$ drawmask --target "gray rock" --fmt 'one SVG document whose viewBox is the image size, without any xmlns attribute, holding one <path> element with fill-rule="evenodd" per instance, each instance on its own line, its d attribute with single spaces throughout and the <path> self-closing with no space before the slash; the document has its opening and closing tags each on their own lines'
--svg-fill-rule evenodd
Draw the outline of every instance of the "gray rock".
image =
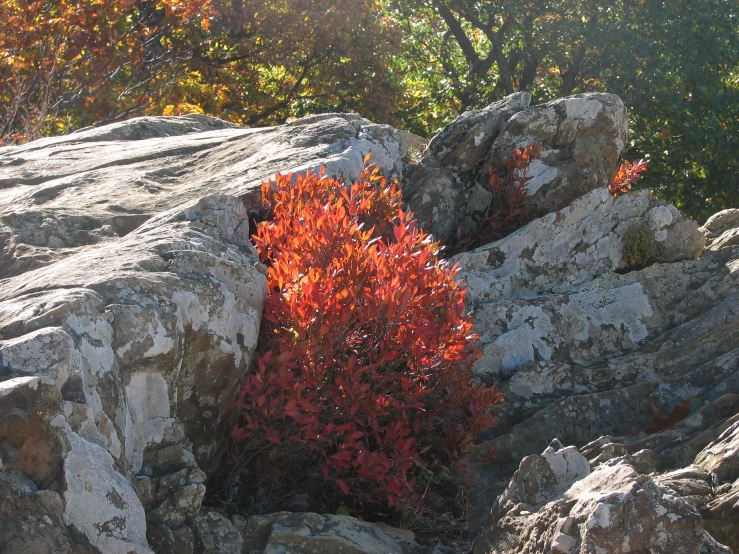
<svg viewBox="0 0 739 554">
<path fill-rule="evenodd" d="M 53 263 L 89 246 L 106 243 L 126 235 L 154 215 L 205 195 L 226 194 L 242 199 L 251 215 L 262 213 L 259 185 L 277 172 L 298 172 L 326 166 L 327 174 L 350 179 L 356 176 L 365 154 L 372 153 L 372 160 L 388 175 L 400 176 L 407 148 L 404 137 L 390 127 L 372 123 L 354 114 L 327 114 L 296 121 L 288 126 L 253 129 L 242 128 L 208 116 L 146 117 L 0 150 L 0 279 Z"/>
<path fill-rule="evenodd" d="M 695 458 L 695 464 L 715 475 L 718 484 L 729 483 L 739 479 L 739 414 L 729 421 L 730 425 L 725 431 L 710 444 L 705 447 Z"/>
<path fill-rule="evenodd" d="M 701 229 L 709 238 L 715 238 L 730 229 L 739 225 L 739 209 L 731 208 L 716 213 L 708 219 Z"/>
<path fill-rule="evenodd" d="M 492 197 L 488 191 L 489 168 L 502 173 L 513 149 L 539 143 L 542 147 L 541 155 L 530 165 L 527 175 L 532 178 L 527 185 L 534 211 L 543 213 L 564 208 L 577 198 L 594 189 L 607 186 L 614 175 L 627 137 L 626 108 L 617 96 L 606 94 L 576 95 L 529 109 L 529 93 L 517 93 L 484 109 L 463 114 L 432 139 L 418 167 L 410 174 L 404 190 L 404 197 L 426 228 L 438 239 L 449 240 L 460 226 L 474 230 L 476 217 L 486 211 Z"/>
<path fill-rule="evenodd" d="M 454 236 L 462 221 L 467 221 L 474 212 L 484 210 L 489 196 L 477 182 L 477 175 L 494 141 L 507 121 L 515 114 L 529 107 L 531 95 L 520 91 L 482 109 L 469 111 L 458 117 L 431 140 L 419 164 L 410 167 L 404 187 L 404 199 L 422 224 L 438 239 L 447 240 Z"/>
<path fill-rule="evenodd" d="M 692 466 L 698 454 L 721 436 L 736 420 L 735 414 L 739 413 L 739 395 L 727 394 L 706 404 L 668 429 L 647 435 L 643 433 L 636 435 L 616 437 L 612 436 L 603 436 L 582 447 L 580 451 L 594 467 L 618 457 L 623 457 L 642 473 L 650 473 Z M 644 458 L 637 463 L 635 457 Z M 652 460 L 652 454 L 657 458 Z M 643 453 L 649 453 L 644 457 Z"/>
<path fill-rule="evenodd" d="M 34 483 L 17 473 L 0 471 L 0 554 L 93 554 L 97 552 L 82 535 L 64 521 L 64 502 L 60 494 L 51 490 L 38 490 Z"/>
<path fill-rule="evenodd" d="M 706 530 L 718 541 L 730 548 L 735 552 L 739 551 L 739 479 L 732 483 L 717 488 L 711 501 L 700 508 Z"/>
<path fill-rule="evenodd" d="M 630 460 L 644 473 L 686 466 L 713 439 L 718 428 L 739 409 L 733 398 L 739 389 L 739 340 L 736 323 L 739 313 L 739 248 L 729 247 L 700 255 L 704 239 L 694 222 L 686 221 L 674 207 L 652 199 L 647 191 L 638 191 L 613 199 L 605 189 L 595 189 L 561 210 L 537 219 L 506 238 L 451 259 L 461 265 L 460 275 L 467 287 L 466 302 L 471 309 L 483 354 L 473 368 L 483 380 L 501 385 L 508 404 L 501 412 L 499 426 L 490 430 L 478 456 L 483 485 L 497 493 L 500 480 L 508 479 L 523 457 L 540 453 L 554 437 L 580 448 L 607 435 L 616 438 L 593 448 L 587 457 L 595 466 L 615 457 L 633 455 L 642 450 L 653 450 L 656 459 Z M 646 219 L 653 221 L 654 239 L 660 246 L 662 261 L 634 271 L 624 258 L 625 236 L 630 226 Z M 690 417 L 672 431 L 646 436 L 646 428 L 654 423 L 654 409 L 666 414 L 690 397 Z M 491 494 L 480 492 L 473 503 L 477 517 L 492 505 Z M 494 448 L 497 453 L 496 463 L 484 462 L 486 452 Z"/>
<path fill-rule="evenodd" d="M 547 552 L 566 554 L 605 552 L 610 554 L 650 552 L 656 554 L 698 554 L 706 543 L 716 543 L 705 535 L 700 514 L 693 506 L 653 479 L 640 474 L 623 460 L 614 460 L 612 464 L 604 465 L 574 482 L 564 491 L 559 492 L 559 484 L 552 486 L 545 498 L 551 499 L 546 502 L 500 504 L 498 511 L 493 511 L 481 535 L 476 539 L 473 549 L 474 554 L 519 554 Z"/>
<path fill-rule="evenodd" d="M 523 459 L 505 491 L 498 497 L 493 513 L 503 513 L 508 511 L 518 504 L 534 505 L 542 505 L 558 497 L 571 487 L 574 483 L 590 474 L 591 468 L 587 460 L 572 446 L 564 448 L 559 440 L 555 439 L 549 447 L 540 455 L 527 456 Z"/>
<path fill-rule="evenodd" d="M 701 511 L 707 530 L 720 542 L 739 552 L 739 413 L 727 422 L 727 428 L 713 441 L 708 445 L 696 456 L 695 464 L 705 471 L 709 472 L 713 480 L 714 493 Z"/>
<path fill-rule="evenodd" d="M 709 218 L 707 222 L 699 229 L 705 236 L 707 240 L 707 244 L 706 249 L 710 251 L 716 251 L 726 247 L 739 245 L 739 209 L 732 208 L 718 212 Z"/>
<path fill-rule="evenodd" d="M 230 519 L 202 507 L 208 470 L 216 469 L 219 440 L 231 422 L 228 407 L 254 356 L 265 291 L 265 273 L 249 240 L 249 218 L 261 213 L 258 185 L 276 171 L 301 171 L 327 164 L 329 174 L 353 178 L 368 150 L 387 175 L 411 175 L 404 191 L 410 205 L 444 236 L 487 203 L 480 184 L 489 164 L 502 164 L 511 148 L 542 141 L 545 148 L 531 189 L 538 202 L 554 193 L 564 205 L 501 241 L 458 256 L 484 355 L 474 366 L 478 376 L 502 385 L 508 404 L 476 455 L 485 490 L 503 494 L 472 494 L 478 515 L 495 503 L 476 552 L 727 552 L 738 532 L 736 415 L 739 410 L 739 247 L 732 238 L 737 226 L 733 213 L 719 214 L 701 228 L 643 190 L 614 199 L 604 189 L 625 139 L 625 109 L 610 95 L 583 95 L 528 109 L 528 95 L 521 94 L 455 121 L 430 143 L 421 164 L 403 166 L 412 137 L 348 114 L 323 114 L 271 129 L 243 129 L 209 117 L 144 118 L 0 150 L 0 476 L 0 552 L 213 552 L 306 553 L 421 552 L 409 533 L 340 516 L 286 513 Z M 654 263 L 636 271 L 623 257 L 628 228 L 648 223 L 656 246 Z M 686 418 L 644 433 L 679 402 Z M 485 461 L 490 448 L 497 448 L 497 462 Z"/>
<path fill-rule="evenodd" d="M 0 457 L 3 469 L 30 480 L 37 489 L 25 500 L 54 491 L 59 515 L 34 543 L 8 542 L 29 549 L 85 551 L 82 545 L 108 553 L 190 552 L 239 552 L 240 535 L 226 518 L 201 511 L 207 471 L 216 467 L 219 442 L 231 423 L 229 406 L 253 359 L 266 290 L 265 272 L 250 241 L 249 218 L 261 212 L 259 185 L 276 172 L 303 171 L 325 165 L 330 176 L 355 178 L 367 152 L 386 174 L 400 174 L 406 144 L 391 127 L 376 125 L 353 114 L 328 114 L 269 129 L 244 129 L 210 117 L 143 118 L 5 149 L 0 152 L 0 405 Z M 23 525 L 24 512 L 13 503 L 2 523 L 9 527 Z"/>
<path fill-rule="evenodd" d="M 245 544 L 244 550 L 251 553 L 266 554 L 401 554 L 407 550 L 378 526 L 347 516 L 323 515 L 312 513 L 297 513 L 281 512 L 262 516 L 253 516 L 249 518 L 244 532 Z"/>
<path fill-rule="evenodd" d="M 531 94 L 526 92 L 517 92 L 480 110 L 471 110 L 459 116 L 430 141 L 422 159 L 422 164 L 437 164 L 451 167 L 460 177 L 470 177 L 478 172 L 494 141 L 510 118 L 517 113 L 528 109 L 531 99 Z"/>
<path fill-rule="evenodd" d="M 588 93 L 563 98 L 518 113 L 509 120 L 496 138 L 488 155 L 486 162 L 499 170 L 503 168 L 513 149 L 536 144 L 542 144 L 542 151 L 538 158 L 530 167 L 527 175 L 532 178 L 527 185 L 529 195 L 538 207 L 547 211 L 560 210 L 589 191 L 607 186 L 615 174 L 628 136 L 628 122 L 626 109 L 621 99 L 612 94 Z M 479 179 L 487 181 L 487 166 Z"/>
<path fill-rule="evenodd" d="M 538 294 L 569 291 L 605 275 L 627 272 L 630 267 L 624 258 L 625 236 L 630 226 L 649 218 L 654 224 L 654 240 L 663 252 L 662 262 L 670 262 L 695 259 L 701 254 L 702 236 L 692 221 L 686 221 L 677 209 L 651 196 L 647 190 L 640 190 L 614 199 L 603 187 L 590 192 L 563 209 L 535 220 L 506 238 L 454 257 L 462 269 L 461 276 L 469 287 L 467 301 L 472 306 L 493 301 L 502 297 L 518 295 L 522 291 Z M 688 227 L 693 229 L 691 233 L 685 234 Z"/>
<path fill-rule="evenodd" d="M 230 520 L 217 512 L 213 511 L 209 511 L 195 517 L 193 523 L 193 527 L 196 533 L 196 542 L 198 546 L 198 552 L 204 554 L 240 554 L 244 541 L 241 534 L 235 527 Z"/>
</svg>

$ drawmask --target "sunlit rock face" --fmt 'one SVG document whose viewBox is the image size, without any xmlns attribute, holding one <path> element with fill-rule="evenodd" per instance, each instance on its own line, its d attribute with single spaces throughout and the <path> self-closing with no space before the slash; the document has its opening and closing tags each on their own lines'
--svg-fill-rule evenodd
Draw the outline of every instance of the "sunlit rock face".
<svg viewBox="0 0 739 554">
<path fill-rule="evenodd" d="M 571 96 L 530 108 L 531 94 L 520 91 L 481 110 L 468 112 L 456 119 L 430 142 L 420 163 L 412 168 L 404 191 L 406 200 L 419 219 L 436 238 L 444 240 L 451 239 L 459 227 L 475 229 L 475 216 L 486 212 L 491 196 L 487 188 L 490 171 L 503 172 L 513 150 L 533 145 L 541 145 L 541 151 L 526 172 L 530 179 L 526 186 L 532 206 L 540 213 L 559 210 L 591 190 L 606 186 L 615 174 L 621 154 L 626 144 L 628 125 L 626 107 L 616 95 L 595 93 Z"/>
<path fill-rule="evenodd" d="M 474 552 L 606 552 L 723 553 L 738 547 L 736 438 L 739 407 L 739 251 L 737 210 L 720 212 L 701 227 L 643 190 L 612 198 L 606 189 L 626 140 L 626 110 L 614 95 L 578 95 L 531 108 L 529 94 L 519 93 L 481 110 L 462 115 L 431 141 L 420 164 L 407 164 L 410 135 L 350 114 L 323 114 L 269 129 L 244 129 L 204 115 L 138 119 L 0 150 L 0 552 L 88 553 L 303 552 L 301 544 L 325 552 L 454 552 L 443 546 L 421 549 L 408 532 L 358 521 L 346 516 L 275 514 L 246 518 L 203 507 L 208 474 L 231 423 L 229 405 L 254 360 L 266 287 L 265 272 L 249 239 L 252 218 L 264 216 L 259 184 L 276 174 L 326 168 L 328 176 L 354 178 L 368 152 L 386 175 L 403 179 L 406 202 L 438 239 L 451 237 L 490 201 L 485 189 L 489 167 L 500 170 L 512 149 L 541 143 L 543 153 L 530 168 L 529 191 L 541 216 L 504 239 L 456 256 L 483 354 L 473 368 L 480 379 L 502 386 L 508 404 L 473 456 L 482 482 L 467 496 L 474 513 L 471 531 L 481 530 Z M 653 257 L 636 268 L 626 254 L 634 225 L 647 229 Z"/>
<path fill-rule="evenodd" d="M 607 188 L 627 139 L 626 110 L 619 99 L 611 95 L 577 95 L 530 108 L 527 94 L 519 93 L 481 110 L 462 115 L 432 140 L 420 163 L 411 171 L 405 197 L 427 229 L 443 240 L 452 239 L 460 228 L 474 228 L 474 216 L 487 207 L 490 197 L 484 190 L 490 170 L 502 170 L 513 149 L 540 143 L 543 151 L 529 167 L 527 189 L 539 217 L 503 239 L 454 256 L 451 261 L 459 265 L 482 354 L 473 369 L 482 380 L 502 386 L 507 403 L 497 427 L 490 430 L 477 458 L 482 484 L 473 493 L 474 529 L 483 528 L 487 513 L 523 458 L 541 453 L 554 438 L 579 448 L 597 463 L 645 450 L 655 471 L 677 470 L 693 464 L 695 456 L 718 436 L 739 409 L 739 337 L 736 324 L 739 313 L 739 251 L 737 210 L 724 210 L 703 225 L 684 218 L 676 208 L 641 190 L 613 198 Z M 729 542 L 738 516 L 725 509 L 733 493 L 728 490 L 705 498 L 712 508 L 704 513 L 719 541 Z M 627 253 L 635 249 L 633 229 L 642 229 L 651 256 L 636 266 Z M 582 536 L 550 544 L 552 549 L 585 548 Z M 488 452 L 497 452 L 496 462 L 489 462 Z M 638 551 L 637 541 L 623 551 Z M 523 535 L 510 538 L 515 545 Z M 724 479 L 725 489 L 734 481 Z"/>
<path fill-rule="evenodd" d="M 200 514 L 206 474 L 219 442 L 229 430 L 229 406 L 253 360 L 266 290 L 265 272 L 250 241 L 250 218 L 262 212 L 260 184 L 275 174 L 325 168 L 329 176 L 356 178 L 366 154 L 388 175 L 400 176 L 405 148 L 401 133 L 350 114 L 327 114 L 268 129 L 244 129 L 210 117 L 144 118 L 0 150 L 0 292 L 0 458 L 2 462 L 0 552 L 81 552 L 85 547 L 107 553 L 182 552 L 215 541 L 224 552 L 237 552 L 241 544 L 229 520 Z M 36 539 L 9 530 L 23 525 L 38 532 Z"/>
</svg>

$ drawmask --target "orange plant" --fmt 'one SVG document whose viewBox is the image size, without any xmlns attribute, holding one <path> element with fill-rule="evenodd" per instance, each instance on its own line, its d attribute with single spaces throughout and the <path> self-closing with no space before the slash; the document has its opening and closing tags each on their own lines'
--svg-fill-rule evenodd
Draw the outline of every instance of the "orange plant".
<svg viewBox="0 0 739 554">
<path fill-rule="evenodd" d="M 536 211 L 531 204 L 526 186 L 531 178 L 527 174 L 530 163 L 541 153 L 541 144 L 536 144 L 523 148 L 514 149 L 506 163 L 506 170 L 504 174 L 497 171 L 491 166 L 488 167 L 489 180 L 488 189 L 492 194 L 484 215 L 477 218 L 477 228 L 474 232 L 470 229 L 458 230 L 455 242 L 451 249 L 451 253 L 465 251 L 503 238 L 532 220 L 536 215 Z"/>
<path fill-rule="evenodd" d="M 648 163 L 641 159 L 640 161 L 631 163 L 627 162 L 622 163 L 619 168 L 616 175 L 611 182 L 608 187 L 609 192 L 612 196 L 617 197 L 630 191 L 633 184 L 635 184 L 640 174 L 647 169 Z"/>
<path fill-rule="evenodd" d="M 268 266 L 268 293 L 261 333 L 263 354 L 241 390 L 238 401 L 239 419 L 231 434 L 252 462 L 243 481 L 252 483 L 255 475 L 287 490 L 307 495 L 314 509 L 334 508 L 343 502 L 364 513 L 422 502 L 413 477 L 428 466 L 459 466 L 477 434 L 495 424 L 495 416 L 488 411 L 501 403 L 500 391 L 474 382 L 470 368 L 477 355 L 470 317 L 465 313 L 464 290 L 455 279 L 457 269 L 438 259 L 438 245 L 422 232 L 410 213 L 401 210 L 401 193 L 395 184 L 388 184 L 376 168 L 363 170 L 360 180 L 350 185 L 310 172 L 306 176 L 277 175 L 275 182 L 263 184 L 262 193 L 272 212 L 271 220 L 259 224 L 255 240 L 262 261 Z"/>
</svg>

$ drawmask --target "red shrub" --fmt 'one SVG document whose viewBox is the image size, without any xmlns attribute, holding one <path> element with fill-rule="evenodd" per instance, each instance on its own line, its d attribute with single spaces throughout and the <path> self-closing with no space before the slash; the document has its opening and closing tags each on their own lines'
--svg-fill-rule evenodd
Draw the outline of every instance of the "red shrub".
<svg viewBox="0 0 739 554">
<path fill-rule="evenodd" d="M 648 163 L 641 159 L 640 161 L 631 163 L 627 162 L 622 163 L 619 168 L 616 175 L 607 188 L 612 196 L 617 197 L 630 191 L 633 184 L 635 184 L 640 174 L 647 169 Z"/>
<path fill-rule="evenodd" d="M 531 205 L 526 186 L 531 177 L 527 176 L 528 167 L 541 151 L 541 145 L 535 144 L 524 148 L 514 149 L 511 154 L 511 158 L 507 161 L 505 174 L 497 173 L 490 165 L 488 169 L 489 177 L 488 189 L 492 194 L 486 212 L 478 218 L 475 232 L 469 229 L 458 231 L 454 245 L 450 249 L 452 254 L 474 248 L 503 238 L 523 226 L 537 216 L 537 210 Z"/>
<path fill-rule="evenodd" d="M 438 258 L 438 245 L 419 229 L 411 214 L 401 210 L 401 194 L 394 184 L 388 185 L 376 169 L 363 171 L 360 181 L 351 185 L 310 173 L 303 177 L 281 176 L 261 189 L 272 210 L 272 220 L 259 224 L 255 240 L 262 260 L 268 267 L 268 294 L 260 340 L 265 350 L 239 395 L 240 419 L 232 434 L 251 461 L 251 473 L 283 490 L 304 491 L 314 508 L 330 509 L 342 502 L 364 511 L 418 503 L 420 496 L 413 479 L 426 465 L 458 465 L 477 434 L 496 423 L 489 410 L 501 403 L 500 391 L 475 383 L 469 368 L 477 355 L 471 320 L 465 313 L 464 290 L 453 278 L 457 270 Z"/>
</svg>

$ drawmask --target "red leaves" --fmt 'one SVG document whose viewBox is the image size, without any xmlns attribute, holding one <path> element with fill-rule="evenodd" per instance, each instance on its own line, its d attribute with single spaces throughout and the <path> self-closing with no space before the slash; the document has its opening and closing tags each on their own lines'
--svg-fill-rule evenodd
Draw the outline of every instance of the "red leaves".
<svg viewBox="0 0 739 554">
<path fill-rule="evenodd" d="M 317 453 L 314 463 L 292 468 L 293 476 L 311 484 L 325 480 L 333 482 L 352 503 L 376 509 L 419 501 L 412 473 L 432 460 L 455 465 L 475 436 L 496 422 L 489 409 L 500 403 L 500 391 L 474 383 L 469 369 L 477 356 L 469 317 L 464 314 L 464 289 L 453 279 L 457 269 L 438 259 L 438 245 L 419 229 L 411 214 L 402 211 L 400 190 L 380 176 L 377 167 L 364 170 L 359 182 L 349 185 L 311 173 L 304 176 L 277 175 L 275 182 L 263 184 L 262 192 L 272 211 L 272 220 L 261 224 L 254 239 L 263 262 L 268 266 L 268 288 L 276 293 L 267 296 L 261 339 L 266 351 L 241 392 L 241 419 L 232 436 L 238 440 L 281 440 L 283 449 L 297 439 Z M 330 504 L 329 488 L 316 486 L 311 492 L 315 503 Z"/>
<path fill-rule="evenodd" d="M 477 220 L 477 232 L 459 229 L 452 248 L 452 253 L 463 251 L 501 239 L 524 225 L 536 215 L 530 203 L 526 185 L 532 179 L 527 174 L 530 163 L 541 153 L 541 144 L 535 144 L 524 148 L 513 149 L 510 159 L 506 163 L 506 171 L 505 175 L 495 171 L 492 166 L 488 167 L 489 178 L 488 189 L 492 194 L 486 212 Z"/>
<path fill-rule="evenodd" d="M 345 481 L 341 480 L 342 479 L 338 479 L 335 481 L 341 490 L 345 495 L 349 495 L 349 488 Z"/>
<path fill-rule="evenodd" d="M 619 168 L 616 175 L 607 188 L 612 196 L 617 197 L 630 191 L 633 184 L 634 185 L 642 172 L 647 170 L 648 163 L 641 159 L 640 161 L 631 163 L 627 162 L 622 163 Z"/>
</svg>

